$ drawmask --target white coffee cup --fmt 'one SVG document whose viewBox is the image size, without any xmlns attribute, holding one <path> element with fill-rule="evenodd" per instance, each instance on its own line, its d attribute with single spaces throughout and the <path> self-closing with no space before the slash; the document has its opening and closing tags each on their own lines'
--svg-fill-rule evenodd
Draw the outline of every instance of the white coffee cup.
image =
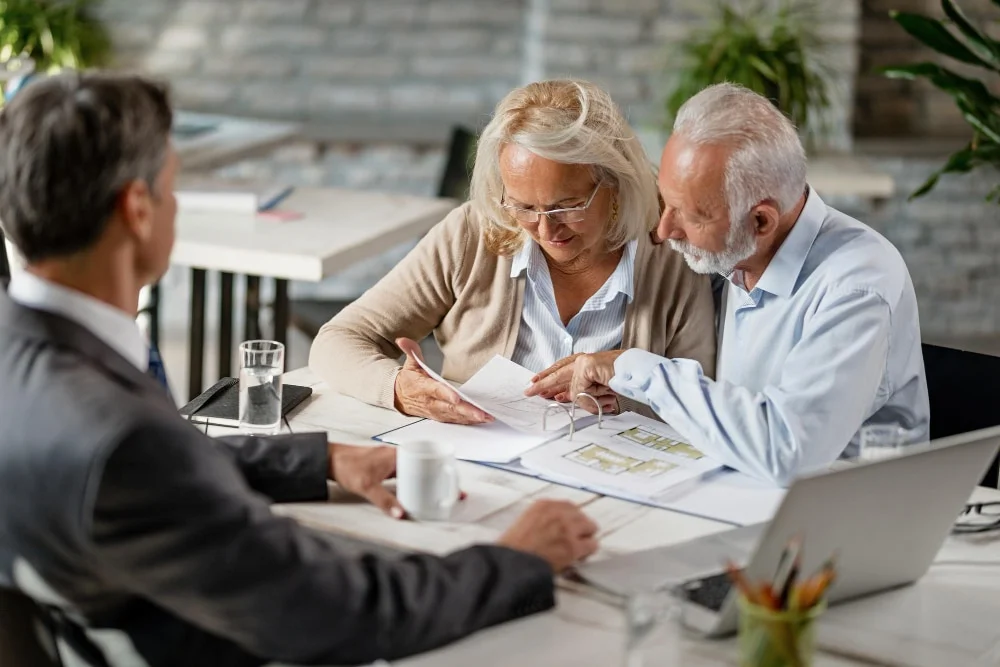
<svg viewBox="0 0 1000 667">
<path fill-rule="evenodd" d="M 448 520 L 460 494 L 458 475 L 453 446 L 431 442 L 413 442 L 399 446 L 397 453 L 397 497 L 409 516 L 418 520 Z"/>
</svg>

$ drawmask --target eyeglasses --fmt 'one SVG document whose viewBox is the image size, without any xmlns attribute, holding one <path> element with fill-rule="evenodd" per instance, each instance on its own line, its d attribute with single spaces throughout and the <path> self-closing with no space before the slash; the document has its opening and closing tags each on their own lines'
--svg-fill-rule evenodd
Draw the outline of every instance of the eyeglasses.
<svg viewBox="0 0 1000 667">
<path fill-rule="evenodd" d="M 1000 529 L 1000 500 L 991 502 L 975 503 L 966 505 L 960 517 L 968 517 L 954 524 L 952 534 L 961 534 L 980 533 Z"/>
<path fill-rule="evenodd" d="M 603 182 L 599 181 L 584 205 L 577 207 L 554 209 L 539 211 L 517 207 L 504 202 L 505 190 L 501 197 L 500 206 L 509 211 L 516 221 L 530 224 L 537 223 L 542 215 L 546 216 L 551 222 L 562 224 L 581 222 L 584 218 Z"/>
</svg>

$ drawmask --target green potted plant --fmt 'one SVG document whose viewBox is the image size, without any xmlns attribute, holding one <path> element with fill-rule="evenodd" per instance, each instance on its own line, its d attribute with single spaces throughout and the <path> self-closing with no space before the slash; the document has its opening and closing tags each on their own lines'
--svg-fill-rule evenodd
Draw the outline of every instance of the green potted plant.
<svg viewBox="0 0 1000 667">
<path fill-rule="evenodd" d="M 682 63 L 670 89 L 666 102 L 667 119 L 670 123 L 684 102 L 708 85 L 724 82 L 738 83 L 772 100 L 796 125 L 807 138 L 822 136 L 825 132 L 824 111 L 829 107 L 830 73 L 817 56 L 824 47 L 824 42 L 814 28 L 820 21 L 817 6 L 810 2 L 786 0 L 775 9 L 764 2 L 747 3 L 739 9 L 724 1 L 716 2 L 713 20 L 706 28 L 694 31 L 671 55 Z"/>
<path fill-rule="evenodd" d="M 64 68 L 80 69 L 106 64 L 111 51 L 111 44 L 104 27 L 88 12 L 94 0 L 0 0 L 0 65 L 19 58 L 31 59 L 38 73 L 51 73 Z"/>
<path fill-rule="evenodd" d="M 988 85 L 1000 83 L 1000 41 L 991 38 L 983 29 L 972 24 L 953 0 L 940 0 L 946 20 L 905 12 L 894 11 L 889 14 L 903 29 L 929 48 L 955 61 L 980 68 L 986 72 L 984 80 L 963 76 L 944 66 L 930 62 L 885 68 L 883 72 L 889 77 L 905 79 L 923 79 L 950 95 L 972 130 L 972 137 L 967 145 L 950 156 L 943 166 L 911 195 L 911 199 L 924 195 L 934 187 L 942 175 L 964 173 L 983 167 L 1000 168 L 1000 97 L 992 93 Z M 1000 203 L 1000 183 L 987 193 L 987 200 Z M 1000 9 L 1000 0 L 991 1 Z"/>
</svg>

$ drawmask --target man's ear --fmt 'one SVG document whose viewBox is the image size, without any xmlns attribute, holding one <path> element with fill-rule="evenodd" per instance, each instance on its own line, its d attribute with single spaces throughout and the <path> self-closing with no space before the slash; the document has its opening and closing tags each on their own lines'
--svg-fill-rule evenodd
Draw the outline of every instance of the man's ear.
<svg viewBox="0 0 1000 667">
<path fill-rule="evenodd" d="M 765 238 L 774 234 L 779 227 L 780 213 L 774 202 L 766 201 L 759 204 L 753 209 L 751 213 L 753 229 L 755 234 L 758 238 Z"/>
<path fill-rule="evenodd" d="M 120 192 L 116 204 L 116 212 L 128 233 L 139 241 L 144 243 L 151 237 L 153 229 L 152 193 L 147 183 L 142 180 L 134 180 L 127 183 Z"/>
</svg>

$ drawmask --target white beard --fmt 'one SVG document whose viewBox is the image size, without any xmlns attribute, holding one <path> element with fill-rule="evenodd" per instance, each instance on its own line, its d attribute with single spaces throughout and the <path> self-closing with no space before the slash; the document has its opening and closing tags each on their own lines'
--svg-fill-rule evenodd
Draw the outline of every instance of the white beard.
<svg viewBox="0 0 1000 667">
<path fill-rule="evenodd" d="M 670 246 L 676 251 L 681 253 L 689 267 L 698 274 L 717 274 L 728 276 L 734 271 L 737 265 L 752 256 L 756 251 L 756 240 L 751 227 L 746 220 L 741 224 L 731 224 L 726 240 L 726 245 L 723 251 L 716 253 L 705 251 L 686 241 L 669 240 Z"/>
</svg>

